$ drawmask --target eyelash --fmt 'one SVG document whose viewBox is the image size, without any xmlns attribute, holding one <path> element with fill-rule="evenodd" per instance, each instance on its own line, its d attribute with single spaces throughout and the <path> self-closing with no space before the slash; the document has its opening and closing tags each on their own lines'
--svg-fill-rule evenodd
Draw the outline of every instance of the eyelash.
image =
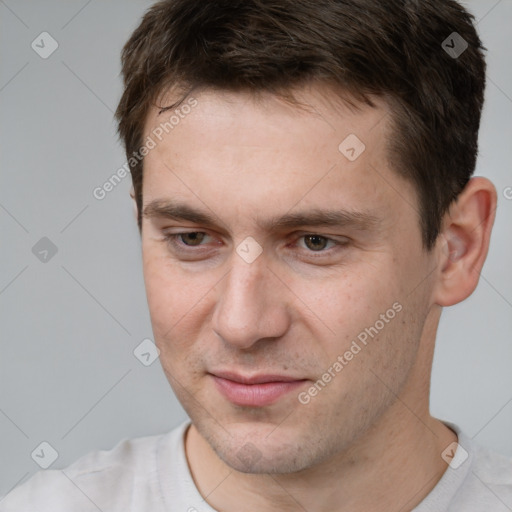
<svg viewBox="0 0 512 512">
<path fill-rule="evenodd" d="M 170 247 L 182 252 L 185 253 L 198 252 L 194 249 L 202 246 L 189 246 L 178 241 L 181 236 L 189 234 L 200 233 L 210 237 L 206 232 L 196 231 L 189 231 L 191 232 L 170 233 L 164 234 L 164 240 Z M 338 241 L 323 235 L 315 233 L 305 233 L 295 239 L 295 242 L 308 236 L 317 236 L 335 245 L 330 249 L 341 249 L 349 243 L 346 241 Z M 326 254 L 330 252 L 328 249 L 323 249 L 318 251 L 314 251 L 306 248 L 305 250 L 312 255 L 319 254 L 319 255 Z"/>
</svg>

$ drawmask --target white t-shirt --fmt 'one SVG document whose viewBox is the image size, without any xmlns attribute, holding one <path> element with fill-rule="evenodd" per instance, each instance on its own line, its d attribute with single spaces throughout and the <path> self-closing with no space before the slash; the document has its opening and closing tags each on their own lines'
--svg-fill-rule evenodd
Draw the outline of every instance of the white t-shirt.
<svg viewBox="0 0 512 512">
<path fill-rule="evenodd" d="M 17 487 L 0 501 L 0 512 L 217 512 L 203 500 L 192 478 L 185 455 L 184 434 L 190 422 L 186 421 L 167 434 L 120 441 L 111 451 L 97 451 L 84 456 L 63 470 L 48 470 L 39 472 L 24 484 Z M 450 423 L 445 423 L 458 434 L 459 447 L 445 473 L 436 486 L 413 511 L 418 512 L 512 512 L 512 460 L 479 447 L 460 431 L 458 427 Z"/>
</svg>

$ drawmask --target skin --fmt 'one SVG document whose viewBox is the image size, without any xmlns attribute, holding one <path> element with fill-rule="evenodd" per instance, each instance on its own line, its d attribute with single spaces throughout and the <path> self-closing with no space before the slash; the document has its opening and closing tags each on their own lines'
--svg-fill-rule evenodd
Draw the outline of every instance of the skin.
<svg viewBox="0 0 512 512">
<path fill-rule="evenodd" d="M 431 491 L 447 467 L 440 454 L 457 436 L 429 413 L 430 375 L 436 331 L 442 307 L 457 303 L 473 292 L 487 252 L 496 202 L 494 186 L 485 178 L 473 178 L 443 220 L 442 231 L 434 248 L 427 252 L 422 244 L 415 188 L 388 167 L 386 149 L 391 117 L 385 102 L 376 99 L 376 107 L 349 108 L 326 86 L 315 84 L 295 91 L 295 97 L 312 108 L 300 109 L 272 96 L 204 90 L 195 96 L 199 104 L 144 157 L 142 249 L 147 295 L 155 339 L 166 376 L 193 423 L 186 434 L 186 453 L 191 473 L 201 494 L 212 507 L 223 512 L 293 510 L 354 512 L 411 510 Z M 265 407 L 236 406 L 219 393 L 209 372 L 228 370 L 247 375 L 274 373 L 308 380 L 299 388 Z M 298 393 L 309 389 L 365 329 L 373 325 L 397 302 L 402 308 L 306 405 L 298 401 Z M 265 224 L 268 219 L 315 209 L 343 210 L 371 216 L 372 222 L 330 226 L 314 225 L 275 229 Z M 213 225 L 158 216 L 148 206 L 157 201 L 178 202 L 214 217 Z M 367 147 L 352 163 L 337 148 L 349 134 L 355 134 Z M 235 250 L 250 235 L 262 247 L 262 253 L 249 264 Z M 146 121 L 146 136 L 167 117 L 154 107 Z M 205 232 L 204 238 L 175 237 L 179 250 L 164 238 L 166 233 Z M 340 242 L 340 246 L 323 238 L 307 238 L 308 233 Z"/>
</svg>

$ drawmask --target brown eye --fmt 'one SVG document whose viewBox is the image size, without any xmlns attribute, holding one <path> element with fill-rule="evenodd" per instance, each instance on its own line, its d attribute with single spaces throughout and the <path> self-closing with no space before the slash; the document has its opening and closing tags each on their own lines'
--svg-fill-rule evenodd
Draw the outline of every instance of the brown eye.
<svg viewBox="0 0 512 512">
<path fill-rule="evenodd" d="M 205 233 L 201 232 L 191 232 L 187 233 L 183 233 L 179 234 L 179 236 L 182 242 L 186 245 L 191 246 L 195 246 L 200 245 L 206 235 Z"/>
<path fill-rule="evenodd" d="M 327 244 L 329 241 L 327 238 L 319 235 L 312 234 L 310 235 L 306 235 L 302 238 L 304 238 L 304 242 L 307 248 L 313 251 L 320 251 L 326 248 Z"/>
</svg>

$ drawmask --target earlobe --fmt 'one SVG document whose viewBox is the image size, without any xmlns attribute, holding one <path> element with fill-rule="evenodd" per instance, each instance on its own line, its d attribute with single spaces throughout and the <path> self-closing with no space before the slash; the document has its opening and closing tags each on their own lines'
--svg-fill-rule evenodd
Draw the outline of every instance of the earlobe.
<svg viewBox="0 0 512 512">
<path fill-rule="evenodd" d="M 467 298 L 475 290 L 489 247 L 490 237 L 495 215 L 497 197 L 494 185 L 486 178 L 472 178 L 445 215 L 441 232 L 438 241 L 439 274 L 435 290 L 435 302 L 441 306 L 447 306 L 455 304 Z"/>
</svg>

